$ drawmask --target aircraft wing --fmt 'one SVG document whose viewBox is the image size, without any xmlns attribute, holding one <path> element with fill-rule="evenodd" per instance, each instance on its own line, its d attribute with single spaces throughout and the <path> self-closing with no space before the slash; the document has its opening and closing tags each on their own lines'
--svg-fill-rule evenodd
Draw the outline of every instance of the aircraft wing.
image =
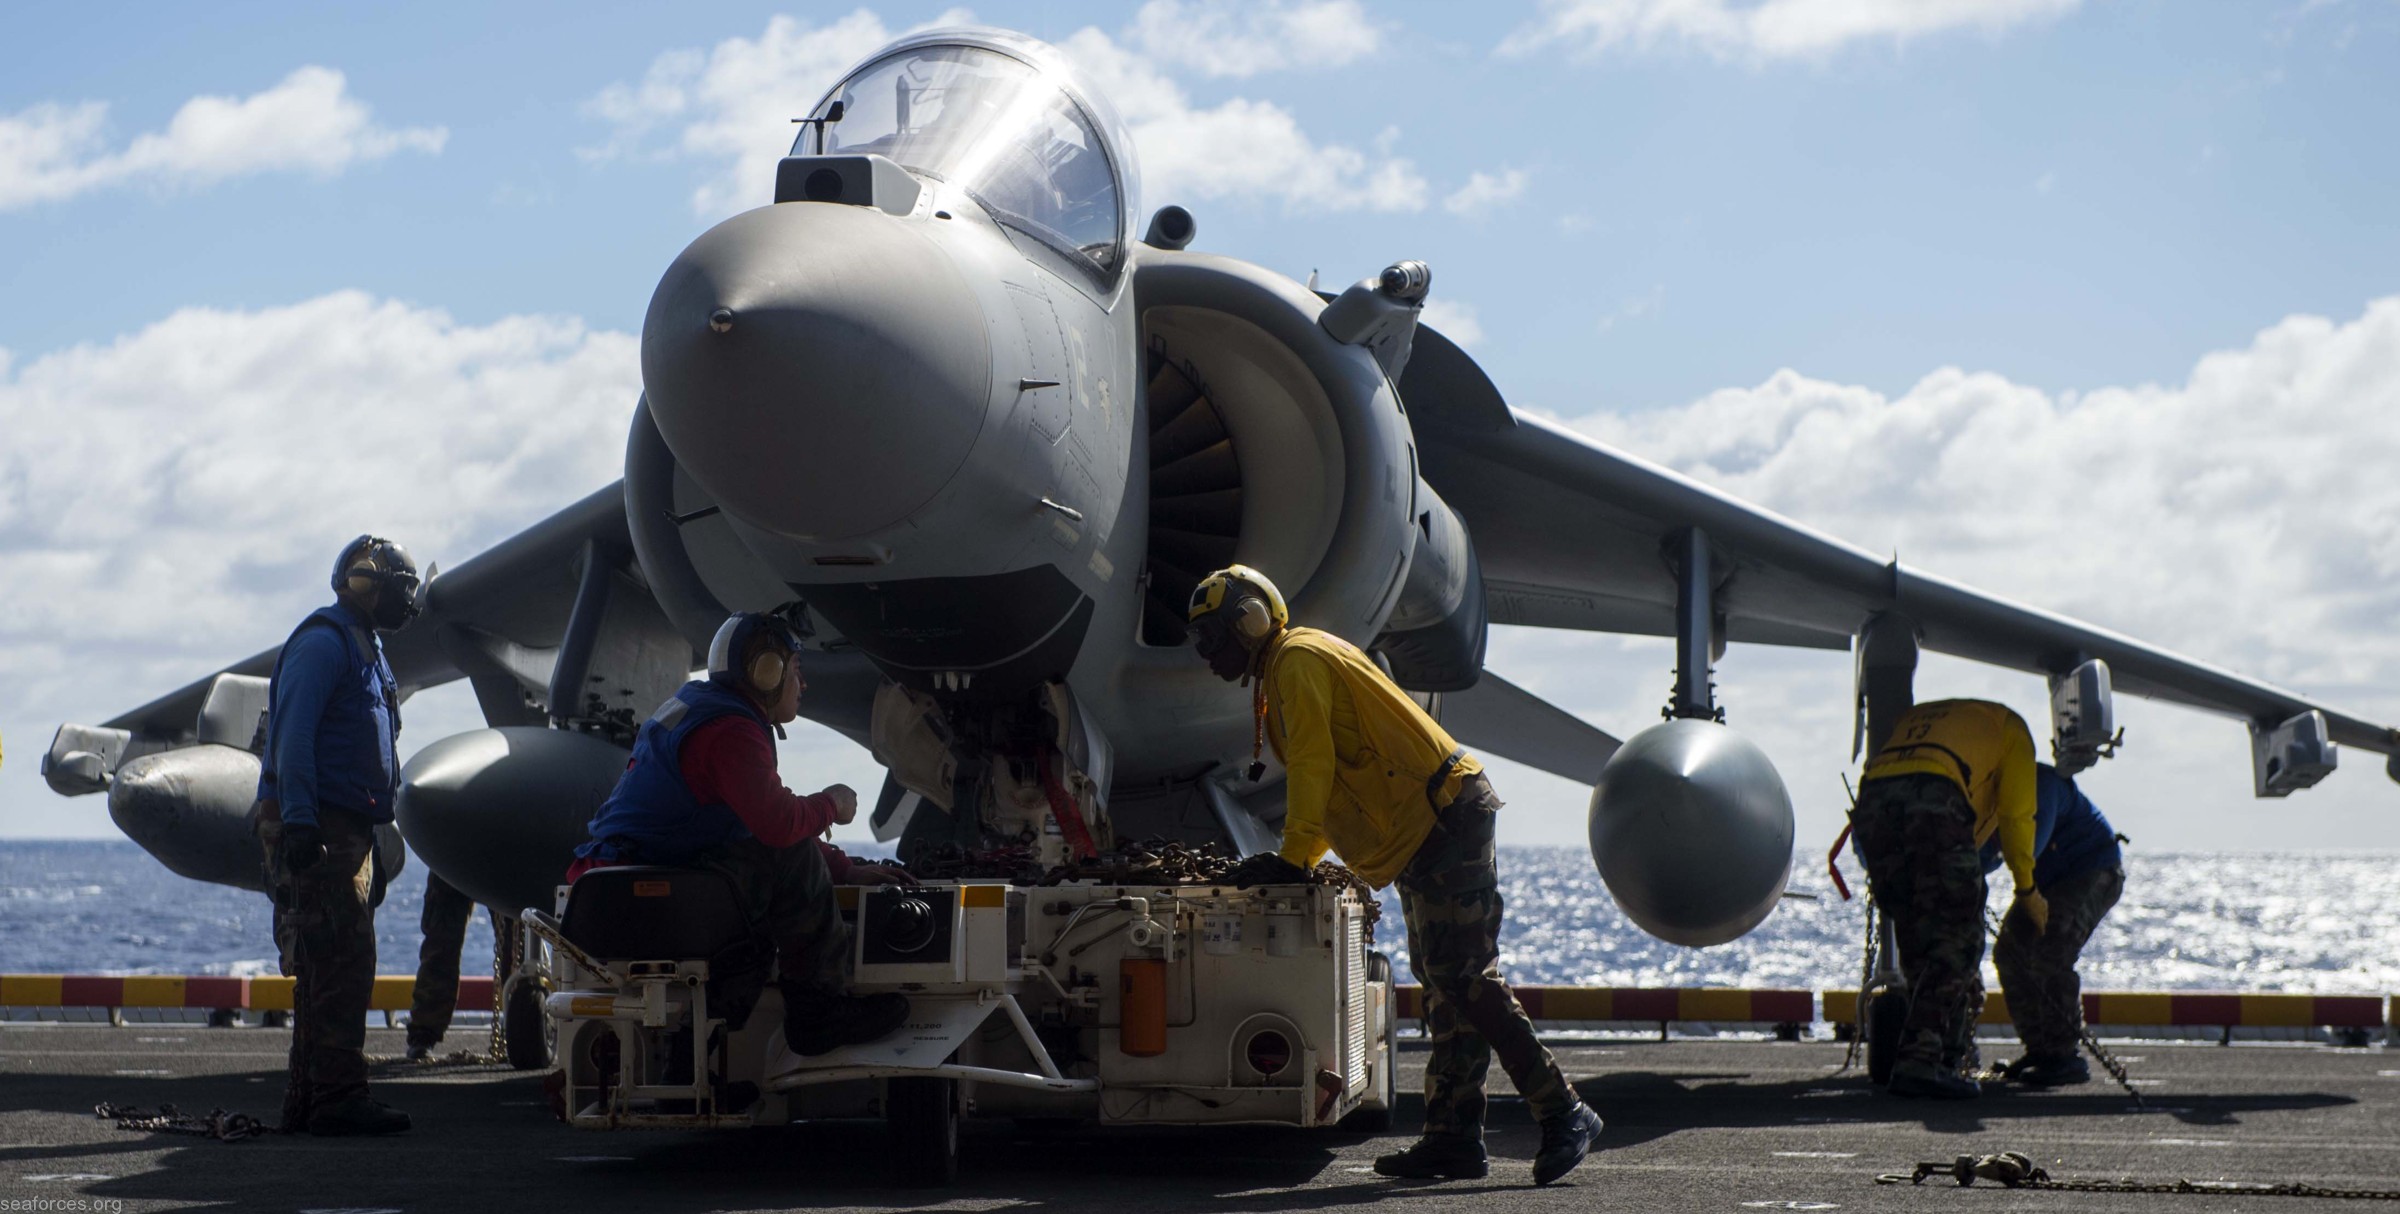
<svg viewBox="0 0 2400 1214">
<path fill-rule="evenodd" d="M 466 673 L 439 640 L 446 624 L 466 627 L 530 650 L 555 649 L 564 631 L 579 583 L 578 563 L 586 544 L 594 541 L 630 551 L 620 482 L 603 488 L 454 568 L 442 569 L 428 590 L 425 613 L 407 629 L 385 638 L 386 652 L 404 695 L 455 680 Z M 142 737 L 171 739 L 189 734 L 220 674 L 268 677 L 280 649 L 279 645 L 234 663 L 104 723 Z"/>
<path fill-rule="evenodd" d="M 2400 731 L 2290 691 L 2078 621 L 1983 593 L 1843 542 L 1560 426 L 1510 408 L 1472 360 L 1447 340 L 1421 326 L 1400 389 L 1418 429 L 1422 476 L 1465 521 L 1482 565 L 1491 620 L 1500 623 L 1657 635 L 1673 634 L 1678 589 L 1667 548 L 1690 527 L 1706 533 L 1719 570 L 1731 572 L 1716 594 L 1726 640 L 1841 649 L 1878 613 L 1892 612 L 1915 623 L 1926 649 L 2029 672 L 2060 676 L 2088 658 L 2106 661 L 2116 689 L 2229 715 L 2268 729 L 2313 709 L 2323 713 L 2332 741 L 2388 755 L 2400 754 Z"/>
<path fill-rule="evenodd" d="M 386 653 L 405 696 L 464 677 L 471 681 L 488 725 L 541 725 L 547 723 L 560 663 L 569 661 L 583 677 L 567 679 L 585 699 L 566 712 L 571 718 L 613 714 L 616 728 L 627 729 L 690 674 L 697 655 L 655 602 L 633 553 L 622 481 L 604 487 L 455 567 L 440 570 L 428 587 L 425 611 L 409 627 L 385 638 Z M 233 663 L 95 727 L 64 725 L 43 765 L 53 789 L 69 796 L 102 790 L 116 767 L 138 756 L 209 741 L 245 747 L 265 706 L 265 682 L 280 651 L 279 645 Z M 848 651 L 811 655 L 811 689 L 802 714 L 863 742 L 877 674 L 865 657 Z M 599 604 L 589 627 L 577 625 L 578 604 Z"/>
</svg>

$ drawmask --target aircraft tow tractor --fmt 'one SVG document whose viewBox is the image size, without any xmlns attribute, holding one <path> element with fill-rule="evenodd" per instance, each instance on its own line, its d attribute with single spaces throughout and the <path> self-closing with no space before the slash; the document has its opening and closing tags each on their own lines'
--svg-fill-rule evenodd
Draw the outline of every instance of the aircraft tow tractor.
<svg viewBox="0 0 2400 1214">
<path fill-rule="evenodd" d="M 1120 1125 L 1272 1124 L 1375 1130 L 1389 1127 L 1394 1101 L 1394 994 L 1391 961 L 1372 947 L 1377 902 L 1342 868 L 1322 865 L 1309 883 L 1240 889 L 1217 882 L 1231 859 L 1167 844 L 1164 855 L 1135 844 L 1021 884 L 1038 871 L 1001 853 L 939 867 L 944 877 L 915 887 L 839 887 L 852 934 L 855 992 L 901 991 L 911 999 L 908 1023 L 883 1040 L 802 1058 L 785 1045 L 781 995 L 764 980 L 768 948 L 747 936 L 733 888 L 712 872 L 633 867 L 596 870 L 560 893 L 557 916 L 528 909 L 527 926 L 547 946 L 545 1010 L 556 1031 L 553 1108 L 573 1128 L 599 1130 L 757 1127 L 807 1119 L 885 1117 L 894 1131 L 896 1175 L 912 1183 L 945 1183 L 956 1176 L 961 1118 L 1008 1118 Z"/>
</svg>

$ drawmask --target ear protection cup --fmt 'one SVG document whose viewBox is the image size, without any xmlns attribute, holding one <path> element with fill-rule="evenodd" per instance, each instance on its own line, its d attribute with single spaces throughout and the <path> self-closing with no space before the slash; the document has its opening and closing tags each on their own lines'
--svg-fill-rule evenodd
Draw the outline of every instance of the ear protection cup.
<svg viewBox="0 0 2400 1214">
<path fill-rule="evenodd" d="M 381 548 L 396 547 L 391 541 L 372 534 L 361 534 L 341 549 L 331 579 L 332 588 L 338 591 L 346 589 L 356 593 L 363 593 L 371 589 L 382 579 L 383 569 L 375 562 L 375 555 Z"/>
<path fill-rule="evenodd" d="M 787 668 L 787 660 L 783 655 L 770 651 L 761 651 L 751 660 L 746 674 L 751 687 L 761 695 L 771 695 L 779 691 L 784 680 Z"/>
<path fill-rule="evenodd" d="M 733 674 L 743 651 L 751 648 L 763 629 L 781 641 L 780 646 L 761 647 L 741 668 L 740 675 L 747 689 L 760 696 L 770 696 L 779 691 L 785 680 L 789 655 L 799 652 L 799 640 L 788 625 L 770 615 L 759 613 L 739 613 L 725 620 L 710 642 L 707 668 L 710 674 Z"/>
<path fill-rule="evenodd" d="M 1289 624 L 1289 612 L 1280 592 L 1265 575 L 1252 568 L 1236 564 L 1210 574 L 1195 586 L 1187 612 L 1187 621 L 1224 613 L 1233 631 L 1246 642 L 1257 643 Z"/>
<path fill-rule="evenodd" d="M 1274 627 L 1269 608 L 1260 598 L 1246 596 L 1233 611 L 1232 622 L 1235 632 L 1246 641 L 1254 642 L 1264 639 Z"/>
</svg>

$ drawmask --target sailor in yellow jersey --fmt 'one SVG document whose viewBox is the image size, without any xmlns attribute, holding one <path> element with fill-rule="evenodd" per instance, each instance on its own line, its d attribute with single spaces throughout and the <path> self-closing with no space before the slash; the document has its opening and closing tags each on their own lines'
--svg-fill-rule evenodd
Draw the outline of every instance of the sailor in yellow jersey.
<svg viewBox="0 0 2400 1214">
<path fill-rule="evenodd" d="M 1414 972 L 1423 985 L 1433 1048 L 1426 1067 L 1426 1132 L 1417 1145 L 1375 1160 L 1377 1173 L 1410 1178 L 1476 1178 L 1489 1172 L 1483 1137 L 1485 1075 L 1495 1053 L 1543 1129 L 1533 1179 L 1547 1185 L 1580 1164 L 1601 1132 L 1601 1119 L 1581 1102 L 1502 978 L 1497 959 L 1502 909 L 1494 858 L 1494 817 L 1501 804 L 1476 761 L 1354 645 L 1320 630 L 1291 626 L 1282 596 L 1264 574 L 1237 564 L 1200 581 L 1188 611 L 1200 654 L 1220 677 L 1253 685 L 1258 757 L 1270 743 L 1285 766 L 1287 807 L 1280 850 L 1246 858 L 1232 876 L 1241 887 L 1302 882 L 1330 848 L 1370 886 L 1398 884 Z"/>
<path fill-rule="evenodd" d="M 1994 837 L 2017 894 L 2010 912 L 2037 936 L 2047 928 L 2047 905 L 2033 883 L 2036 788 L 2035 748 L 2025 720 L 2003 705 L 1973 700 L 1948 700 L 1917 705 L 1898 718 L 1890 739 L 1867 763 L 1853 820 L 1858 849 L 1867 869 L 1876 902 L 1891 919 L 1907 981 L 1908 1012 L 1890 1086 L 1894 1095 L 1968 1099 L 1980 1093 L 1976 1081 L 1960 1072 L 1972 1039 L 1984 946 L 1982 914 L 1988 890 L 1977 850 Z"/>
</svg>

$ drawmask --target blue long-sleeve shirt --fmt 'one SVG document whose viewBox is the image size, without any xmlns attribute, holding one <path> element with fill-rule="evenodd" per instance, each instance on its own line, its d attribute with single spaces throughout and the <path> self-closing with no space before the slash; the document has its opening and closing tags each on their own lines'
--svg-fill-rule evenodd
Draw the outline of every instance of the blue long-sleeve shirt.
<svg viewBox="0 0 2400 1214">
<path fill-rule="evenodd" d="M 270 710 L 269 747 L 262 773 L 260 796 L 277 798 L 282 818 L 289 825 L 315 825 L 321 805 L 357 812 L 377 823 L 392 821 L 392 794 L 396 783 L 396 713 L 388 689 L 393 681 L 378 641 L 363 619 L 339 606 L 317 614 L 287 641 L 275 672 Z M 353 654 L 353 645 L 363 645 L 365 653 Z"/>
<path fill-rule="evenodd" d="M 2114 828 L 2069 777 L 2062 776 L 2050 764 L 2036 764 L 2035 868 L 2034 883 L 2037 890 L 2074 875 L 2105 868 L 2122 867 L 2123 859 Z M 1986 873 L 1998 868 L 2001 861 L 1996 849 L 1988 844 L 1981 854 Z"/>
</svg>

